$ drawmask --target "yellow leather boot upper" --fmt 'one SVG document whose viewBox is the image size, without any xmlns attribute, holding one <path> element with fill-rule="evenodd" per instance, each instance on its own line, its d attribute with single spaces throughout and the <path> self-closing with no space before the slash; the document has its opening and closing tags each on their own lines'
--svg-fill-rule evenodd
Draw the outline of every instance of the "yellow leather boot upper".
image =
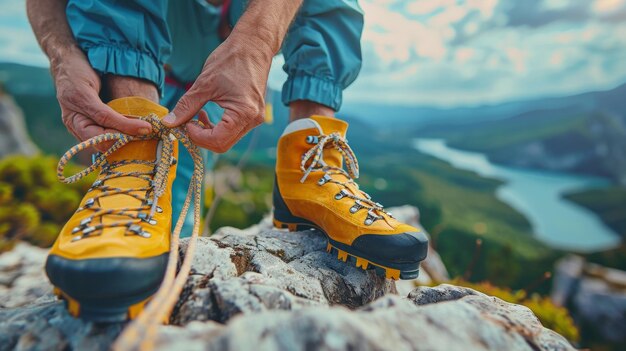
<svg viewBox="0 0 626 351">
<path fill-rule="evenodd" d="M 309 119 L 298 121 L 299 127 L 292 130 L 288 127 L 278 143 L 276 171 L 277 183 L 281 196 L 292 215 L 311 221 L 320 228 L 333 240 L 349 245 L 358 237 L 365 234 L 390 235 L 412 232 L 420 232 L 417 228 L 401 223 L 382 210 L 372 211 L 381 218 L 367 222 L 369 212 L 367 207 L 356 206 L 357 210 L 350 211 L 355 205 L 355 199 L 345 195 L 337 200 L 336 196 L 343 191 L 361 198 L 368 198 L 347 175 L 332 170 L 314 169 L 306 177 L 301 165 L 303 155 L 313 147 L 324 136 L 336 133 L 344 140 L 348 124 L 338 119 L 321 116 L 314 116 Z M 343 158 L 340 150 L 332 145 L 326 145 L 321 158 L 326 165 L 335 168 L 343 168 Z M 324 179 L 325 175 L 335 181 L 346 184 L 342 185 Z"/>
<path fill-rule="evenodd" d="M 171 200 L 171 191 L 176 172 L 176 162 L 172 159 L 165 192 L 158 199 L 152 222 L 119 214 L 106 214 L 105 211 L 128 209 L 127 213 L 134 217 L 148 215 L 152 209 L 149 201 L 153 200 L 154 193 L 149 191 L 157 158 L 158 140 L 153 140 L 131 142 L 106 158 L 111 167 L 107 177 L 107 170 L 102 170 L 94 184 L 82 200 L 79 208 L 62 229 L 50 253 L 64 258 L 78 260 L 86 259 L 120 257 L 143 258 L 157 256 L 168 252 L 170 247 L 171 219 L 172 215 Z M 159 117 L 165 116 L 169 110 L 146 99 L 138 97 L 131 97 L 111 101 L 108 105 L 121 114 L 134 118 L 155 114 Z M 84 229 L 96 227 L 100 224 L 122 224 L 112 227 L 108 226 L 98 230 Z M 174 143 L 174 157 L 178 158 L 177 143 Z M 141 229 L 138 234 L 136 226 L 131 228 L 132 224 L 139 225 Z M 111 176 L 117 172 L 122 172 L 124 176 Z M 130 175 L 134 171 L 145 175 Z M 118 194 L 107 195 L 113 190 Z"/>
</svg>

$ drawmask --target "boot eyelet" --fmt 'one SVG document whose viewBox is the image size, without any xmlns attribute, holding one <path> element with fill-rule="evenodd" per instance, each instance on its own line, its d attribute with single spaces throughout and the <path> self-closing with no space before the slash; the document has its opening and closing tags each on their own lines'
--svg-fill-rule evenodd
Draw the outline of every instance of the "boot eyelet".
<svg viewBox="0 0 626 351">
<path fill-rule="evenodd" d="M 92 164 L 95 164 L 99 158 L 102 154 L 103 153 L 98 152 L 91 154 L 91 158 Z"/>
<path fill-rule="evenodd" d="M 141 232 L 136 235 L 138 235 L 144 238 L 150 238 L 151 236 L 151 234 L 150 233 L 145 231 L 141 231 Z"/>
<path fill-rule="evenodd" d="M 364 222 L 364 224 L 368 226 L 372 224 L 373 223 L 373 219 L 370 217 L 368 217 Z"/>
<path fill-rule="evenodd" d="M 355 205 L 356 206 L 352 206 L 350 209 L 350 213 L 353 214 L 357 213 L 360 208 L 359 206 Z"/>
<path fill-rule="evenodd" d="M 136 224 L 135 224 L 128 226 L 128 231 L 129 231 L 135 234 L 144 238 L 150 238 L 151 236 L 151 234 L 143 230 L 143 229 L 140 225 Z"/>
<path fill-rule="evenodd" d="M 306 139 L 306 143 L 311 144 L 317 144 L 319 140 L 318 136 L 307 136 Z"/>
<path fill-rule="evenodd" d="M 157 223 L 157 221 L 149 216 L 148 214 L 144 213 L 140 213 L 136 216 L 143 221 L 148 223 L 152 225 L 156 225 Z"/>
<path fill-rule="evenodd" d="M 320 186 L 325 184 L 330 180 L 331 180 L 330 176 L 326 175 L 323 176 L 323 177 L 319 179 L 318 184 L 319 186 L 320 184 Z"/>
<path fill-rule="evenodd" d="M 83 229 L 83 236 L 86 236 L 96 231 L 96 227 L 92 226 L 89 226 Z"/>
<path fill-rule="evenodd" d="M 87 208 L 88 208 L 94 205 L 95 201 L 93 198 L 90 198 L 86 200 L 84 207 Z"/>
<path fill-rule="evenodd" d="M 335 200 L 340 200 L 346 196 L 346 193 L 342 190 L 334 196 Z"/>
</svg>

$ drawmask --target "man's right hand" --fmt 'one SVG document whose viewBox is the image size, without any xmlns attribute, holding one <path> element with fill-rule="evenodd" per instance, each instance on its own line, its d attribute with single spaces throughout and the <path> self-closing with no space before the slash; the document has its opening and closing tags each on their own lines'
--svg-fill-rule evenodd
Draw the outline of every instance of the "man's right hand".
<svg viewBox="0 0 626 351">
<path fill-rule="evenodd" d="M 97 73 L 93 70 L 83 53 L 76 49 L 74 53 L 62 57 L 51 62 L 51 68 L 57 92 L 57 96 L 61 109 L 63 122 L 69 131 L 78 139 L 82 141 L 101 134 L 111 132 L 120 132 L 131 135 L 143 135 L 151 133 L 151 125 L 147 122 L 123 116 L 102 102 L 99 94 L 101 87 L 101 80 Z"/>
</svg>

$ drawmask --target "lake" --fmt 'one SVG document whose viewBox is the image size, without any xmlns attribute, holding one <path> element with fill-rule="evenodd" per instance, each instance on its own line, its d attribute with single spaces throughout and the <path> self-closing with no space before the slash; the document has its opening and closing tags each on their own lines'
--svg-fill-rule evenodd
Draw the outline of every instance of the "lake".
<svg viewBox="0 0 626 351">
<path fill-rule="evenodd" d="M 497 189 L 496 196 L 527 217 L 538 239 L 555 248 L 571 251 L 586 252 L 599 251 L 617 246 L 620 241 L 619 236 L 604 224 L 594 213 L 563 198 L 562 194 L 593 188 L 606 186 L 609 182 L 602 178 L 547 171 L 514 168 L 492 164 L 484 154 L 450 148 L 442 139 L 420 139 L 415 140 L 415 148 L 423 153 L 450 163 L 453 167 L 474 172 L 484 177 L 500 179 L 506 183 Z"/>
</svg>

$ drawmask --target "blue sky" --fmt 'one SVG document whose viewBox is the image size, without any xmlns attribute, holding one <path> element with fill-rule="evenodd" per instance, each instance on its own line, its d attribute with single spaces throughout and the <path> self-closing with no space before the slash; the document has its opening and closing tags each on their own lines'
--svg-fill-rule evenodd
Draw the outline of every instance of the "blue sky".
<svg viewBox="0 0 626 351">
<path fill-rule="evenodd" d="M 367 15 L 363 39 L 364 60 L 362 72 L 356 83 L 345 92 L 346 103 L 373 102 L 408 105 L 466 106 L 550 96 L 558 96 L 613 87 L 626 82 L 626 0 L 363 0 L 359 2 Z M 10 61 L 38 65 L 47 65 L 45 57 L 41 54 L 27 23 L 24 2 L 19 0 L 0 0 L 0 61 Z M 275 70 L 271 77 L 271 84 L 278 87 L 284 76 Z M 276 68 L 282 60 L 276 59 Z"/>
</svg>

